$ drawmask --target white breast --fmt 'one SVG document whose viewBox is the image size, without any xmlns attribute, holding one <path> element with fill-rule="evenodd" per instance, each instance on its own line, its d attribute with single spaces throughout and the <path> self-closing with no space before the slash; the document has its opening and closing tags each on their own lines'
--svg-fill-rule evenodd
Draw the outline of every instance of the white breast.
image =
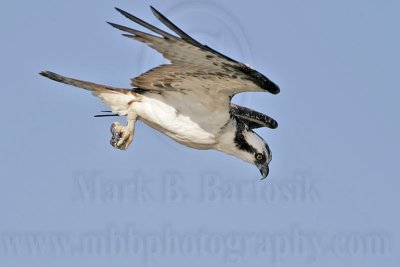
<svg viewBox="0 0 400 267">
<path fill-rule="evenodd" d="M 217 140 L 220 128 L 229 118 L 229 114 L 216 114 L 209 108 L 201 104 L 197 101 L 190 101 L 189 97 L 176 92 L 161 94 L 150 94 L 144 95 L 142 101 L 133 103 L 131 108 L 139 117 L 143 121 L 150 126 L 167 135 L 176 141 L 187 146 L 199 149 L 208 149 L 213 147 Z"/>
</svg>

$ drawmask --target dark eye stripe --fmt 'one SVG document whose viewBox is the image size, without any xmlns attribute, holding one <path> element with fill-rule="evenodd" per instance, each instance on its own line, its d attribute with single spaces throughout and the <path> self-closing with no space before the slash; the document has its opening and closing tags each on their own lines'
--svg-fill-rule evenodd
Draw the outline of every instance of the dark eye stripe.
<svg viewBox="0 0 400 267">
<path fill-rule="evenodd" d="M 256 149 L 247 142 L 243 134 L 246 128 L 245 124 L 240 121 L 236 119 L 237 125 L 234 141 L 236 146 L 237 147 L 242 150 L 252 153 L 256 153 Z"/>
</svg>

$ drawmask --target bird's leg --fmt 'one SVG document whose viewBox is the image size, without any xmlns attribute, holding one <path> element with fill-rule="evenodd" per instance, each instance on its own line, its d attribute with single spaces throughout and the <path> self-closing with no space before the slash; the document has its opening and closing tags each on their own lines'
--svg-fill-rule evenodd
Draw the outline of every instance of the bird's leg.
<svg viewBox="0 0 400 267">
<path fill-rule="evenodd" d="M 133 139 L 135 127 L 135 124 L 137 119 L 137 115 L 135 114 L 128 114 L 127 117 L 127 122 L 126 126 L 124 126 L 117 122 L 114 122 L 111 126 L 110 130 L 112 134 L 111 141 L 110 139 L 110 144 L 114 147 L 121 150 L 126 150 L 131 143 Z"/>
</svg>

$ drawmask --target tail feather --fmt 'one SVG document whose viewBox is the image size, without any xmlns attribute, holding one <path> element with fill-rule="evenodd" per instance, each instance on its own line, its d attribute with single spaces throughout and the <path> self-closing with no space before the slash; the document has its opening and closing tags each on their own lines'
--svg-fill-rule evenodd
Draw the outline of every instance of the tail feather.
<svg viewBox="0 0 400 267">
<path fill-rule="evenodd" d="M 122 116 L 127 115 L 130 104 L 136 100 L 138 96 L 133 90 L 113 87 L 94 83 L 75 79 L 67 77 L 48 71 L 44 71 L 39 73 L 41 75 L 55 81 L 70 85 L 91 91 L 93 95 L 97 96 L 107 105 L 111 108 L 112 112 L 116 113 Z"/>
<path fill-rule="evenodd" d="M 84 89 L 91 91 L 99 91 L 110 90 L 118 92 L 125 93 L 131 91 L 130 89 L 117 88 L 109 86 L 94 83 L 80 80 L 67 77 L 48 71 L 44 71 L 39 73 L 41 75 L 55 81 L 70 85 Z"/>
</svg>

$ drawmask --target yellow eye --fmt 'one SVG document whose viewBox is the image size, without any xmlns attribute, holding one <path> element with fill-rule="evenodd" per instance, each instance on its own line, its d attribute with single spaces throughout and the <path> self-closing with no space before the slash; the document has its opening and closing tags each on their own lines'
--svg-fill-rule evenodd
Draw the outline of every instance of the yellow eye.
<svg viewBox="0 0 400 267">
<path fill-rule="evenodd" d="M 263 155 L 259 153 L 257 153 L 255 157 L 257 159 L 255 160 L 259 160 L 258 161 L 263 159 Z"/>
</svg>

